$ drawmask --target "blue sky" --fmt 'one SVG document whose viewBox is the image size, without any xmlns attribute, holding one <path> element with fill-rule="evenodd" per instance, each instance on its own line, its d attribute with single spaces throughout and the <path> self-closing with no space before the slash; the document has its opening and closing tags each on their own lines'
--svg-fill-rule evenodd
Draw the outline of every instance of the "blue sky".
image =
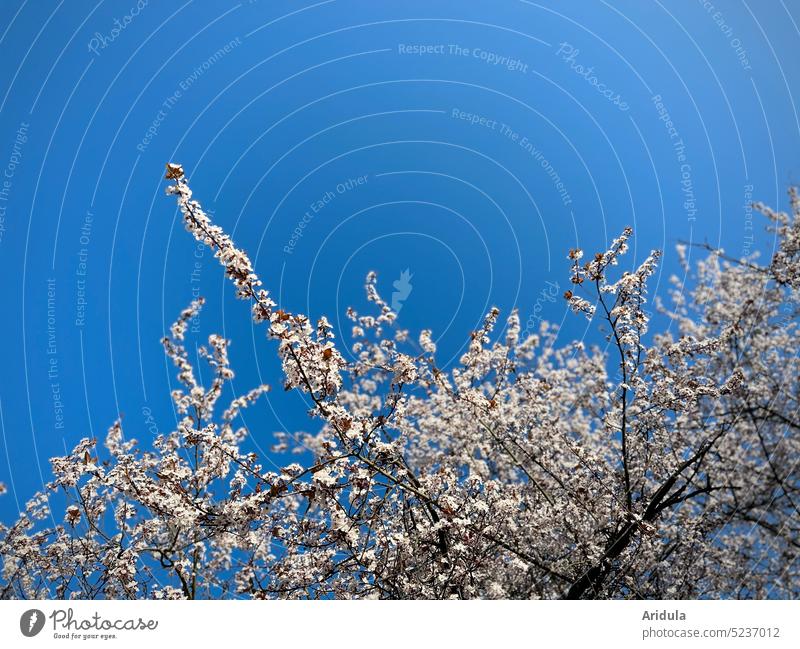
<svg viewBox="0 0 800 649">
<path fill-rule="evenodd" d="M 239 392 L 261 381 L 281 385 L 273 348 L 234 298 L 210 252 L 197 247 L 177 222 L 174 202 L 163 195 L 165 161 L 183 162 L 199 200 L 253 257 L 266 285 L 287 308 L 329 318 L 342 331 L 346 305 L 364 308 L 363 279 L 368 270 L 378 271 L 380 290 L 400 308 L 399 325 L 414 332 L 431 327 L 445 360 L 455 357 L 488 307 L 519 308 L 523 324 L 543 317 L 562 324 L 562 339 L 598 337 L 564 308 L 568 248 L 600 249 L 628 223 L 635 228 L 634 264 L 655 247 L 668 251 L 653 291 L 677 268 L 673 248 L 680 238 L 722 245 L 732 254 L 771 250 L 772 241 L 745 206 L 751 199 L 785 207 L 785 187 L 799 180 L 798 56 L 800 4 L 794 0 L 528 2 L 523 0 L 363 2 L 340 0 L 296 2 L 28 2 L 0 4 L 0 299 L 1 303 L 0 478 L 11 490 L 0 502 L 2 520 L 8 520 L 49 474 L 46 459 L 88 435 L 101 435 L 120 412 L 128 435 L 146 442 L 175 423 L 168 392 L 175 380 L 157 342 L 177 312 L 199 293 L 209 300 L 199 322 L 203 335 L 218 331 L 231 338 Z M 273 431 L 313 428 L 301 396 L 276 390 L 262 407 L 247 414 L 255 448 L 267 449 Z"/>
</svg>

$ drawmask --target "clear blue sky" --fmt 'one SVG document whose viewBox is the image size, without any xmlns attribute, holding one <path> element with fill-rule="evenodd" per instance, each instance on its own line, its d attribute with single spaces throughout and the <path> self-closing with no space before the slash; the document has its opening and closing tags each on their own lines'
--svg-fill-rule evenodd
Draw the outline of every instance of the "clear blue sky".
<svg viewBox="0 0 800 649">
<path fill-rule="evenodd" d="M 216 263 L 177 224 L 174 202 L 163 195 L 163 165 L 170 160 L 183 162 L 199 199 L 253 256 L 266 284 L 287 308 L 329 317 L 338 328 L 347 305 L 364 306 L 362 279 L 373 268 L 387 300 L 405 269 L 412 275 L 397 294 L 400 327 L 433 329 L 446 360 L 457 354 L 488 306 L 519 307 L 523 323 L 542 317 L 564 323 L 563 339 L 585 336 L 585 321 L 566 314 L 561 294 L 567 287 L 567 248 L 599 249 L 627 224 L 635 226 L 634 263 L 655 247 L 668 251 L 656 292 L 676 266 L 672 247 L 679 238 L 722 244 L 732 254 L 771 249 L 772 242 L 744 205 L 754 199 L 785 206 L 785 187 L 798 179 L 800 2 L 787 0 L 525 2 L 521 0 L 237 2 L 71 2 L 6 0 L 0 6 L 0 292 L 1 303 L 0 478 L 12 491 L 0 500 L 0 516 L 7 521 L 50 473 L 46 460 L 88 435 L 101 435 L 120 412 L 128 434 L 147 442 L 156 431 L 169 431 L 175 421 L 168 392 L 175 380 L 157 341 L 178 312 L 198 292 L 209 300 L 200 322 L 204 335 L 218 330 L 230 338 L 240 392 L 261 380 L 281 385 L 273 348 L 250 323 L 247 307 L 234 301 Z M 276 391 L 265 405 L 248 415 L 255 447 L 267 449 L 272 431 L 310 428 L 301 396 Z"/>
</svg>

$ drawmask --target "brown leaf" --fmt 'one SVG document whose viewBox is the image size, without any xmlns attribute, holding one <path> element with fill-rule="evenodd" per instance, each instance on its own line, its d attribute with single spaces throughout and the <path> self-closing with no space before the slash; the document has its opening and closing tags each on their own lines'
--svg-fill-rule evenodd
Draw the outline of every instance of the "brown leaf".
<svg viewBox="0 0 800 649">
<path fill-rule="evenodd" d="M 165 177 L 166 179 L 175 180 L 182 178 L 184 175 L 183 167 L 179 164 L 171 163 L 166 164 L 167 171 Z"/>
</svg>

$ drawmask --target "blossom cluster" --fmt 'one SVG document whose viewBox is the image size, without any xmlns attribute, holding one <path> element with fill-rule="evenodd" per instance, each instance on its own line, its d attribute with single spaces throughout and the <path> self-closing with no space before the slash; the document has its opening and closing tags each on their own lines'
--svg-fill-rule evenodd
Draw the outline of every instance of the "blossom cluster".
<svg viewBox="0 0 800 649">
<path fill-rule="evenodd" d="M 799 326 L 800 202 L 791 192 L 791 214 L 761 208 L 775 228 L 778 247 L 768 264 L 730 258 L 717 249 L 691 267 L 681 250 L 686 277 L 674 279 L 669 303 L 648 303 L 647 286 L 661 255 L 654 251 L 631 272 L 615 272 L 633 234 L 631 228 L 583 263 L 583 250 L 570 250 L 572 289 L 564 295 L 570 307 L 602 325 L 608 345 L 558 344 L 558 330 L 545 322 L 537 332 L 523 334 L 518 313 L 491 308 L 478 328 L 465 337 L 464 351 L 455 367 L 439 367 L 434 332 L 423 329 L 416 337 L 398 328 L 396 314 L 378 291 L 377 277 L 371 273 L 364 284 L 370 313 L 348 309 L 351 342 L 339 342 L 328 319 L 287 312 L 270 299 L 249 258 L 194 200 L 182 167 L 171 163 L 166 174 L 189 233 L 212 248 L 238 293 L 275 343 L 288 390 L 297 390 L 311 403 L 312 432 L 278 431 L 271 459 L 250 451 L 241 412 L 270 390 L 263 384 L 218 407 L 234 377 L 224 337 L 210 335 L 198 358 L 211 372 L 199 373 L 185 345 L 188 323 L 204 305 L 200 298 L 183 311 L 162 343 L 182 386 L 172 394 L 178 416 L 174 430 L 143 446 L 124 435 L 121 420 L 113 423 L 103 443 L 83 438 L 68 455 L 51 459 L 53 479 L 11 526 L 0 526 L 0 591 L 3 597 L 126 598 L 667 598 L 800 596 L 800 515 Z M 661 333 L 650 333 L 659 322 L 670 323 Z"/>
</svg>

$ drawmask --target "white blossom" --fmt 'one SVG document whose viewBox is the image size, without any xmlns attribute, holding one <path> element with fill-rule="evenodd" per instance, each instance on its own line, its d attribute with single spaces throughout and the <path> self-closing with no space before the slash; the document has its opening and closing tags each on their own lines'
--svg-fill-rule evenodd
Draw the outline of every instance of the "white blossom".
<svg viewBox="0 0 800 649">
<path fill-rule="evenodd" d="M 162 342 L 181 386 L 171 393 L 178 416 L 174 429 L 142 444 L 126 436 L 120 419 L 109 428 L 104 445 L 85 437 L 66 456 L 51 458 L 52 481 L 29 501 L 16 523 L 0 527 L 0 593 L 7 598 L 429 598 L 712 598 L 747 597 L 800 597 L 797 518 L 800 504 L 798 390 L 800 331 L 800 200 L 791 192 L 791 215 L 761 207 L 776 233 L 778 248 L 768 263 L 733 259 L 716 249 L 690 267 L 685 247 L 678 251 L 688 277 L 674 283 L 670 303 L 652 305 L 672 322 L 662 333 L 654 332 L 646 288 L 661 255 L 655 250 L 632 272 L 614 272 L 634 233 L 629 227 L 602 252 L 569 251 L 571 287 L 564 295 L 572 310 L 590 317 L 607 337 L 607 347 L 559 341 L 557 328 L 547 323 L 521 339 L 519 313 L 512 311 L 503 324 L 495 307 L 465 339 L 464 352 L 455 368 L 439 367 L 430 329 L 413 336 L 395 327 L 396 316 L 377 291 L 377 276 L 370 272 L 364 285 L 372 313 L 348 312 L 354 359 L 345 361 L 330 321 L 285 311 L 272 301 L 248 258 L 194 200 L 180 164 L 166 170 L 188 231 L 213 249 L 240 298 L 250 302 L 252 317 L 276 344 L 287 390 L 298 390 L 311 408 L 310 432 L 277 431 L 271 458 L 251 451 L 242 411 L 269 393 L 266 384 L 237 394 L 219 407 L 235 378 L 228 356 L 229 340 L 212 334 L 196 356 L 187 352 L 188 323 L 204 304 L 200 298 L 183 311 Z"/>
</svg>

